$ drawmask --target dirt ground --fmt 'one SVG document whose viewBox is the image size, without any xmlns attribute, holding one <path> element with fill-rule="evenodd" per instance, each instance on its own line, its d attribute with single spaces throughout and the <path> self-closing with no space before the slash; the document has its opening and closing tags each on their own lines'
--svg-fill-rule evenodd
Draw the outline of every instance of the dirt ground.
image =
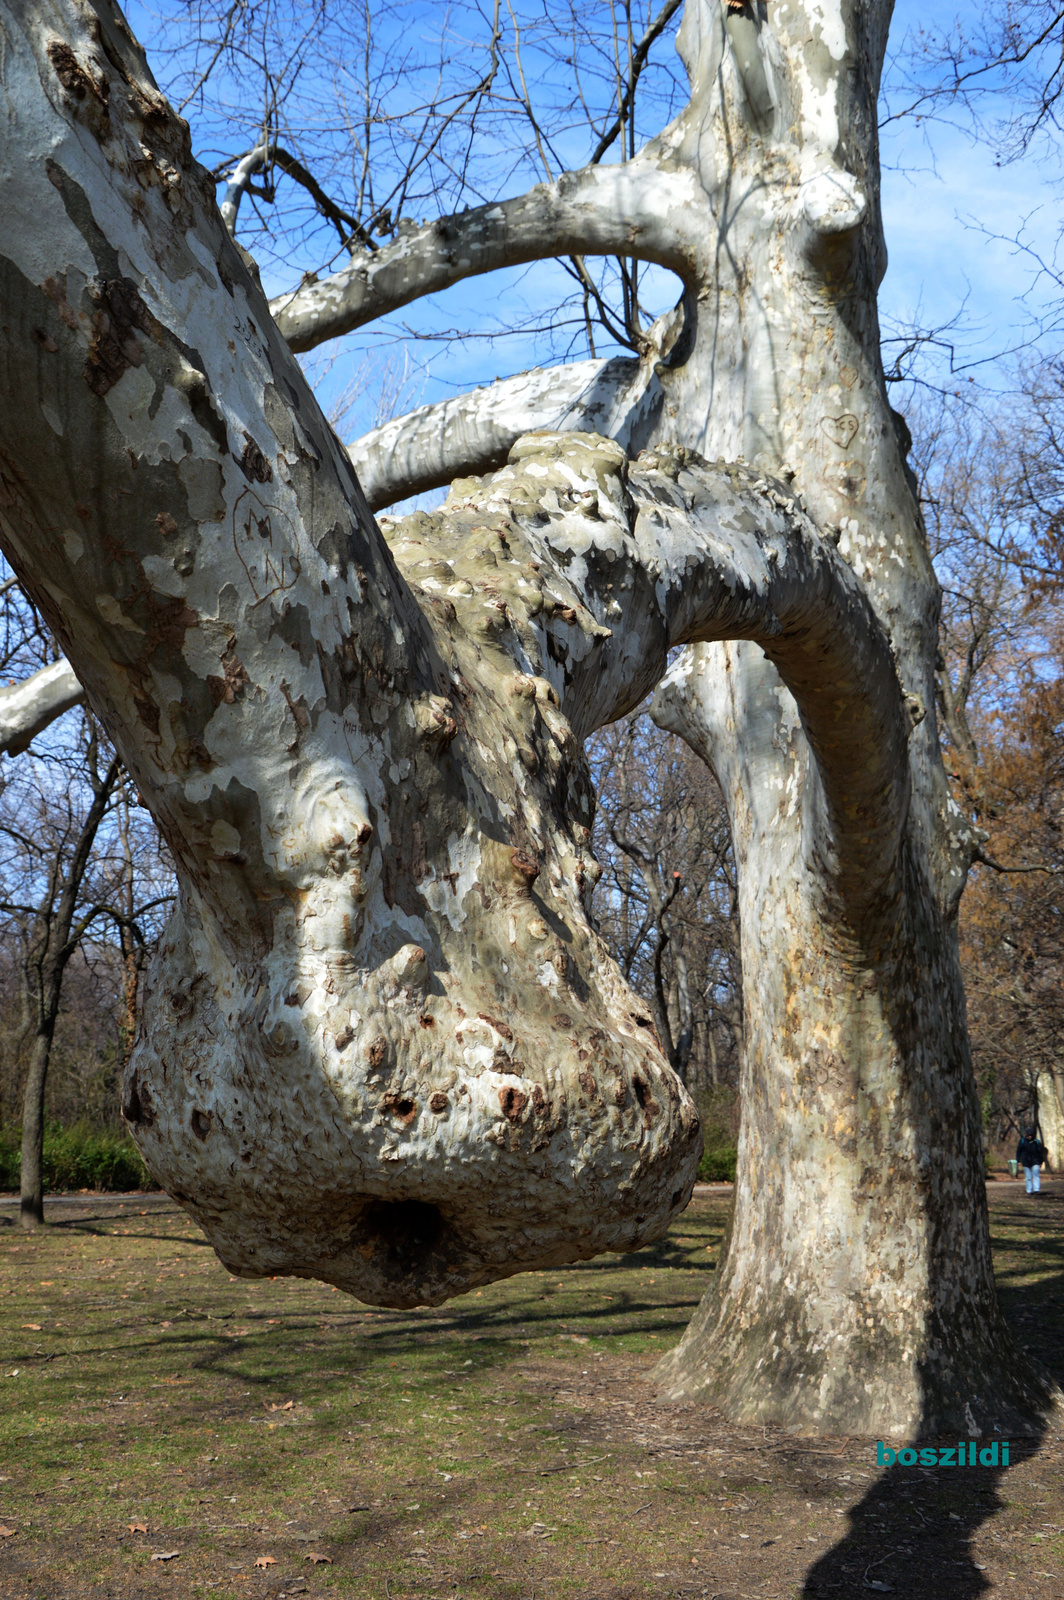
<svg viewBox="0 0 1064 1600">
<path fill-rule="evenodd" d="M 701 1193 L 662 1243 L 635 1254 L 511 1280 L 430 1311 L 373 1311 L 316 1282 L 231 1280 L 194 1226 L 164 1197 L 76 1197 L 49 1205 L 49 1225 L 31 1239 L 18 1233 L 14 1206 L 0 1203 L 0 1597 L 8 1600 L 188 1600 L 199 1596 L 382 1600 L 748 1600 L 892 1594 L 899 1600 L 961 1600 L 996 1592 L 1016 1600 L 1064 1600 L 1064 1452 L 1058 1424 L 1038 1439 L 1013 1440 L 1009 1468 L 876 1468 L 875 1441 L 857 1438 L 801 1440 L 775 1430 L 732 1427 L 708 1407 L 657 1405 L 648 1370 L 680 1334 L 704 1289 L 722 1237 L 728 1193 Z M 1018 1338 L 1064 1382 L 1064 1180 L 1050 1179 L 1036 1201 L 1014 1182 L 989 1185 L 999 1291 Z"/>
</svg>

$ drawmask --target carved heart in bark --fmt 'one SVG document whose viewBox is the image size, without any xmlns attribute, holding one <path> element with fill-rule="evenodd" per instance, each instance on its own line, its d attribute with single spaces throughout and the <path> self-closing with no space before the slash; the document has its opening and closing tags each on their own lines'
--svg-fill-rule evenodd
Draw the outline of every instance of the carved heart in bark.
<svg viewBox="0 0 1064 1600">
<path fill-rule="evenodd" d="M 844 451 L 848 449 L 859 431 L 859 422 L 857 417 L 851 413 L 844 413 L 837 417 L 826 417 L 821 420 L 821 429 L 831 442 Z"/>
</svg>

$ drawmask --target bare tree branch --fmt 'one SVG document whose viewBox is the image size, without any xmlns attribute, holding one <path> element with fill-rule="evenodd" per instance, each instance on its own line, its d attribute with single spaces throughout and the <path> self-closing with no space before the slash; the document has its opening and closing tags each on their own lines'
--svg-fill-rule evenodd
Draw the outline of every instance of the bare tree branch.
<svg viewBox="0 0 1064 1600">
<path fill-rule="evenodd" d="M 456 477 L 492 471 L 504 465 L 511 448 L 522 435 L 540 430 L 594 432 L 616 439 L 625 446 L 655 378 L 650 364 L 624 358 L 590 361 L 549 369 L 536 369 L 436 404 L 423 406 L 366 434 L 347 448 L 371 509 L 377 511 L 401 499 L 451 483 Z"/>
<path fill-rule="evenodd" d="M 82 701 L 84 692 L 72 669 L 64 659 L 42 669 L 21 683 L 0 690 L 0 752 L 13 756 L 26 750 L 34 737 L 65 712 Z"/>
<path fill-rule="evenodd" d="M 632 53 L 627 84 L 621 98 L 616 118 L 600 139 L 590 159 L 590 164 L 597 164 L 624 129 L 628 121 L 639 79 L 648 57 L 651 48 L 682 4 L 684 0 L 666 0 L 664 7 L 648 28 Z"/>
<path fill-rule="evenodd" d="M 663 164 L 649 149 L 632 162 L 563 174 L 556 182 L 536 186 L 521 197 L 476 208 L 400 234 L 397 239 L 320 282 L 308 283 L 270 302 L 277 325 L 293 350 L 302 352 L 465 279 L 505 267 L 563 255 L 623 254 L 651 261 L 675 271 L 685 282 L 692 281 L 697 249 L 684 223 L 685 209 L 697 200 L 689 173 Z"/>
</svg>

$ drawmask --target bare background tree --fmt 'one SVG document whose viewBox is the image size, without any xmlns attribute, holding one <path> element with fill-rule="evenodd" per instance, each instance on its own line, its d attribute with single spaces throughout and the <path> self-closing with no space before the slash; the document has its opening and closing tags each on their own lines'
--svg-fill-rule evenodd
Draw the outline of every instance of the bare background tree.
<svg viewBox="0 0 1064 1600">
<path fill-rule="evenodd" d="M 943 586 L 937 693 L 954 797 L 983 835 L 961 911 L 960 931 L 974 1053 L 988 1144 L 1011 1156 L 1020 1128 L 1044 1115 L 1044 1133 L 1054 1166 L 1064 1161 L 1057 1087 L 1064 1071 L 1064 949 L 1060 933 L 1064 893 L 1064 787 L 1064 673 L 1060 656 L 1064 578 L 1060 533 L 1064 486 L 1064 411 L 1059 362 L 1045 358 L 1017 370 L 1013 392 L 995 408 L 940 396 L 916 407 L 917 461 L 932 548 Z"/>
<path fill-rule="evenodd" d="M 135 1027 L 138 978 L 174 900 L 154 826 L 131 815 L 129 782 L 121 763 L 88 713 L 78 712 L 50 733 L 45 750 L 23 757 L 8 771 L 0 808 L 0 955 L 5 971 L 0 1096 L 8 1112 L 16 1100 L 21 1110 L 21 1217 L 24 1228 L 43 1222 L 43 1150 L 47 1107 L 71 1121 L 115 1129 L 118 1119 L 118 1088 Z M 60 1081 L 53 1071 L 57 1030 L 60 1037 Z"/>
</svg>

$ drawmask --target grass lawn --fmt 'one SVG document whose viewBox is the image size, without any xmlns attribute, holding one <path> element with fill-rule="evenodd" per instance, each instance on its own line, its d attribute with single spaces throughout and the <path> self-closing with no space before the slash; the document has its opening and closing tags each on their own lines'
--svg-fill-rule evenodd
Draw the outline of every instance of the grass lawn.
<svg viewBox="0 0 1064 1600">
<path fill-rule="evenodd" d="M 998 1591 L 1015 1599 L 1064 1600 L 1064 1453 L 1057 1423 L 1039 1441 L 1013 1441 L 1010 1469 L 876 1469 L 874 1443 L 864 1439 L 801 1440 L 775 1430 L 734 1428 L 706 1406 L 657 1406 L 647 1369 L 679 1336 L 706 1286 L 723 1231 L 728 1195 L 698 1196 L 665 1241 L 636 1254 L 509 1280 L 431 1311 L 373 1311 L 316 1282 L 231 1280 L 192 1223 L 163 1197 L 72 1197 L 49 1207 L 49 1225 L 31 1238 L 18 1232 L 15 1206 L 0 1206 L 0 1596 L 7 1600 L 190 1600 L 194 1597 L 358 1596 L 360 1600 L 664 1600 L 769 1600 L 810 1594 L 958 1600 Z M 1018 1338 L 1064 1379 L 1064 1180 L 1051 1180 L 1036 1202 L 1014 1183 L 989 1185 L 999 1285 Z"/>
</svg>

